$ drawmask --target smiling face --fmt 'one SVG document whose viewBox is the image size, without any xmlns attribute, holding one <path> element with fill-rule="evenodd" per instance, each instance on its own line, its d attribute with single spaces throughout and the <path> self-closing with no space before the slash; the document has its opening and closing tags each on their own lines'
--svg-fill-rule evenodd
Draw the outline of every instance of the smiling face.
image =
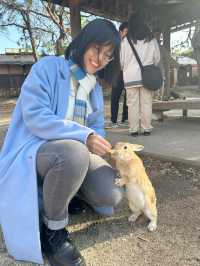
<svg viewBox="0 0 200 266">
<path fill-rule="evenodd" d="M 87 73 L 92 74 L 93 74 L 104 68 L 109 62 L 113 60 L 113 46 L 111 45 L 104 45 L 106 46 L 96 44 L 92 44 L 86 51 L 83 57 L 84 68 Z"/>
</svg>

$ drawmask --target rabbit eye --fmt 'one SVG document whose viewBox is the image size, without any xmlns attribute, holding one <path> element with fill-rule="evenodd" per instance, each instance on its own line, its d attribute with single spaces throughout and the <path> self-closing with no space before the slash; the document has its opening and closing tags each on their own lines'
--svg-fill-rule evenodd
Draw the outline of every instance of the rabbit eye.
<svg viewBox="0 0 200 266">
<path fill-rule="evenodd" d="M 124 149 L 127 149 L 127 146 L 124 146 Z"/>
</svg>

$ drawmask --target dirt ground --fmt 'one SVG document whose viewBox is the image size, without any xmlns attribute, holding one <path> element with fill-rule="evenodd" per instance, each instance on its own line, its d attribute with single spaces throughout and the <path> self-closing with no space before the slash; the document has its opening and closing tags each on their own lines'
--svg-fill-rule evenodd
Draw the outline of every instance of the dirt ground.
<svg viewBox="0 0 200 266">
<path fill-rule="evenodd" d="M 116 213 L 114 217 L 109 219 L 94 220 L 94 216 L 91 216 L 90 220 L 84 215 L 80 220 L 74 217 L 70 229 L 72 231 L 77 243 L 85 257 L 89 266 L 105 266 L 109 265 L 118 266 L 124 265 L 125 266 L 135 265 L 140 266 L 152 265 L 167 266 L 173 266 L 177 265 L 192 266 L 200 265 L 200 210 L 199 206 L 200 198 L 199 192 L 200 188 L 200 172 L 199 170 L 168 162 L 163 162 L 150 158 L 145 158 L 144 160 L 147 171 L 151 177 L 157 193 L 159 218 L 158 229 L 156 232 L 152 233 L 147 232 L 146 227 L 146 222 L 141 220 L 134 224 L 130 224 L 127 219 L 130 214 L 125 199 L 116 209 Z M 76 224 L 78 220 L 82 224 Z"/>
<path fill-rule="evenodd" d="M 125 198 L 116 208 L 115 216 L 109 218 L 103 218 L 98 216 L 90 210 L 80 216 L 71 216 L 69 229 L 72 237 L 86 259 L 87 266 L 130 266 L 134 265 L 141 266 L 200 266 L 200 260 L 200 169 L 189 167 L 187 165 L 162 161 L 156 159 L 144 157 L 144 164 L 155 188 L 157 194 L 158 218 L 158 227 L 157 231 L 153 233 L 149 233 L 146 228 L 147 222 L 142 218 L 133 225 L 127 221 L 130 214 Z M 7 254 L 2 241 L 0 241 L 0 266 L 15 266 L 20 265 L 29 266 L 34 264 L 16 262 L 11 258 Z M 5 132 L 4 128 L 0 126 L 0 145 L 1 145 Z"/>
</svg>

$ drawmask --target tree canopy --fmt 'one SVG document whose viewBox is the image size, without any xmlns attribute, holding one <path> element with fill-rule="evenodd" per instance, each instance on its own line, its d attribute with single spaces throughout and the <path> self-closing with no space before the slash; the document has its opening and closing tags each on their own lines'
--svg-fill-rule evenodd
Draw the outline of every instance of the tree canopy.
<svg viewBox="0 0 200 266">
<path fill-rule="evenodd" d="M 37 0 L 22 1 L 16 0 L 1 0 L 0 5 L 0 30 L 6 34 L 7 30 L 13 28 L 17 30 L 19 34 L 19 38 L 17 42 L 18 46 L 22 48 L 31 49 L 36 61 L 38 57 L 38 50 L 43 51 L 43 53 L 48 53 L 61 54 L 63 51 L 63 47 L 67 45 L 71 39 L 70 32 L 69 9 L 51 3 L 47 1 Z"/>
</svg>

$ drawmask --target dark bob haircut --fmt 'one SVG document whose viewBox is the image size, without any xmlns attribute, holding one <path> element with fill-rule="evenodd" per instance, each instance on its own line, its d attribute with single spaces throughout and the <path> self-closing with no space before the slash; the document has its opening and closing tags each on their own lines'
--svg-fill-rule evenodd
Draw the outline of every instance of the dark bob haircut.
<svg viewBox="0 0 200 266">
<path fill-rule="evenodd" d="M 119 33 L 115 27 L 113 23 L 105 19 L 95 19 L 87 24 L 69 45 L 65 52 L 65 58 L 68 59 L 70 58 L 81 67 L 83 68 L 83 58 L 84 54 L 91 44 L 95 44 L 104 46 L 107 45 L 112 45 L 114 50 L 113 51 L 113 55 L 114 59 L 105 66 L 102 70 L 98 71 L 97 75 L 100 79 L 104 79 L 108 84 L 112 84 L 116 79 L 119 73 L 120 69 L 120 61 L 119 57 L 120 45 L 120 38 Z"/>
<path fill-rule="evenodd" d="M 124 21 L 126 22 L 121 23 L 119 27 L 119 31 L 123 31 L 124 29 L 128 28 L 128 21 Z"/>
<path fill-rule="evenodd" d="M 134 43 L 137 43 L 137 40 L 145 40 L 145 42 L 149 42 L 153 39 L 153 35 L 149 27 L 145 23 L 143 19 L 140 15 L 139 13 L 135 13 L 131 15 L 128 21 L 128 33 L 129 37 L 133 40 Z"/>
</svg>

